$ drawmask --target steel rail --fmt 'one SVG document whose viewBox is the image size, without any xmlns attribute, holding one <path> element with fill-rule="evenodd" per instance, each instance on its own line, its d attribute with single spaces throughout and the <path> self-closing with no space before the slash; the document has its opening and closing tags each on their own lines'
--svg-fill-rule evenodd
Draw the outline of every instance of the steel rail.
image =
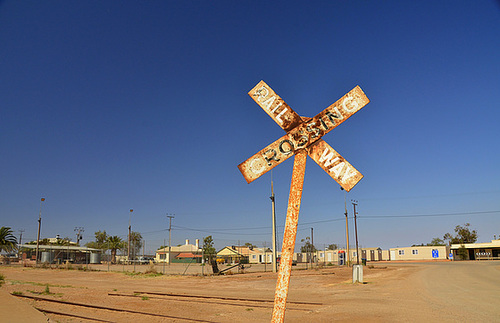
<svg viewBox="0 0 500 323">
<path fill-rule="evenodd" d="M 135 291 L 132 293 L 144 294 L 179 297 L 194 298 L 218 299 L 223 300 L 247 301 L 257 302 L 274 303 L 274 300 L 258 299 L 235 298 L 233 297 L 211 296 L 199 295 L 179 294 L 169 293 L 153 292 Z M 325 305 L 324 303 L 310 302 L 288 301 L 288 304 L 307 305 Z"/>
<path fill-rule="evenodd" d="M 257 308 L 261 308 L 272 309 L 274 305 L 265 305 L 242 303 L 229 303 L 229 300 L 225 300 L 228 302 L 214 301 L 195 299 L 183 299 L 177 296 L 163 295 L 156 295 L 156 297 L 151 295 L 151 298 L 159 300 L 166 300 L 184 302 L 193 302 L 207 304 L 212 304 L 232 306 L 248 307 Z M 127 294 L 113 293 L 108 293 L 109 296 L 132 297 L 142 297 L 139 295 Z M 315 310 L 308 308 L 288 308 L 291 310 L 311 312 Z M 256 301 L 247 300 L 241 299 L 243 300 L 235 300 L 242 302 L 254 302 Z M 174 299 L 168 298 L 158 297 L 161 296 L 174 297 Z M 297 305 L 296 303 L 292 305 Z"/>
<path fill-rule="evenodd" d="M 189 321 L 209 323 L 214 323 L 213 321 L 209 321 L 205 320 L 189 318 L 176 316 L 159 314 L 155 313 L 137 311 L 133 310 L 116 308 L 98 305 L 95 305 L 82 303 L 66 301 L 51 299 L 41 297 L 25 295 L 11 294 L 11 295 L 22 298 L 34 299 L 34 300 L 51 302 L 56 303 L 89 308 L 121 312 L 136 314 L 147 315 L 166 318 L 173 319 Z"/>
<path fill-rule="evenodd" d="M 94 321 L 101 322 L 113 323 L 115 321 L 111 321 L 94 318 L 84 316 L 80 315 L 73 314 L 51 310 L 46 309 L 38 307 L 35 307 L 38 311 L 49 314 L 53 314 L 57 315 L 66 316 L 77 318 Z"/>
</svg>

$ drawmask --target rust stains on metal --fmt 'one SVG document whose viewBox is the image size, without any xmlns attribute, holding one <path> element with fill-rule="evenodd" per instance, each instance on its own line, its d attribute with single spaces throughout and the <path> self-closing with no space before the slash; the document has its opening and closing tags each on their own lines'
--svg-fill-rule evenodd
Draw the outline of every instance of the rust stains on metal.
<svg viewBox="0 0 500 323">
<path fill-rule="evenodd" d="M 307 156 L 307 153 L 303 148 L 295 154 L 291 185 L 287 213 L 281 257 L 277 283 L 276 287 L 274 307 L 272 317 L 272 323 L 283 322 L 285 313 L 292 263 L 297 231 L 298 219 L 302 194 Z"/>
<path fill-rule="evenodd" d="M 319 140 L 318 142 L 308 147 L 308 155 L 340 185 L 348 192 L 363 178 L 363 175 L 357 170 L 329 145 L 324 140 Z"/>
<path fill-rule="evenodd" d="M 301 119 L 299 115 L 288 106 L 281 97 L 274 92 L 264 81 L 260 81 L 248 94 L 280 127 L 286 131 L 288 131 L 294 128 L 301 123 Z"/>
<path fill-rule="evenodd" d="M 258 152 L 238 166 L 242 174 L 249 184 L 250 183 L 258 178 L 293 155 L 295 148 L 292 136 L 288 133 Z"/>
<path fill-rule="evenodd" d="M 301 117 L 286 104 L 265 82 L 261 80 L 248 94 L 279 124 L 287 133 L 242 163 L 238 167 L 248 183 L 253 181 L 295 154 L 294 163 L 280 265 L 274 303 L 272 322 L 283 322 L 285 313 L 297 228 L 305 171 L 305 167 L 308 154 L 335 180 L 347 191 L 351 190 L 364 176 L 360 173 L 321 138 L 370 102 L 359 86 L 357 86 L 313 118 Z"/>
<path fill-rule="evenodd" d="M 290 157 L 296 150 L 308 147 L 321 139 L 322 136 L 329 132 L 342 123 L 367 104 L 369 100 L 359 86 L 356 87 L 316 116 L 305 122 L 297 115 L 301 123 L 294 128 L 288 131 L 287 134 L 275 141 L 239 165 L 238 167 L 248 183 L 253 181 Z"/>
</svg>

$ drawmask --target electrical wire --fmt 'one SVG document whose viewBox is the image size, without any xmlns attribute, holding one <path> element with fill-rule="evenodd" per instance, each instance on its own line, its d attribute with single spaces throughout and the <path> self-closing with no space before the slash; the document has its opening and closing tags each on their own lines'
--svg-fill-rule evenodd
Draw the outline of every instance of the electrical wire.
<svg viewBox="0 0 500 323">
<path fill-rule="evenodd" d="M 430 217 L 452 216 L 473 215 L 489 214 L 500 213 L 500 210 L 495 210 L 491 211 L 462 212 L 456 213 L 445 213 L 425 214 L 403 215 L 366 215 L 368 216 L 359 215 L 357 216 L 358 220 L 368 219 L 389 218 L 407 218 Z M 253 230 L 262 229 L 266 229 L 269 227 L 259 227 L 237 228 L 199 229 L 173 225 L 172 227 L 184 230 L 193 231 L 212 233 L 222 234 L 237 235 L 263 235 L 270 234 L 270 232 L 251 233 L 229 232 L 226 231 Z M 308 230 L 308 228 L 301 228 L 299 227 L 313 224 L 333 222 L 341 221 L 345 220 L 345 217 L 323 220 L 298 223 L 298 231 Z M 284 225 L 282 226 L 276 226 L 280 229 L 284 229 Z"/>
<path fill-rule="evenodd" d="M 367 219 L 388 218 L 405 218 L 426 217 L 432 217 L 449 216 L 470 215 L 491 214 L 496 213 L 500 213 L 500 211 L 479 211 L 477 212 L 473 212 L 451 213 L 446 213 L 430 214 L 426 214 L 404 215 L 385 215 L 363 216 L 359 216 L 358 214 L 358 219 Z"/>
</svg>

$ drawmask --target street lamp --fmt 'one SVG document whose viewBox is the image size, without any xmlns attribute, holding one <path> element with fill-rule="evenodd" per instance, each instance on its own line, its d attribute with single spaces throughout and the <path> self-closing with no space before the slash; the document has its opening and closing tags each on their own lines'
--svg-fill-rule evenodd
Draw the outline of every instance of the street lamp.
<svg viewBox="0 0 500 323">
<path fill-rule="evenodd" d="M 41 218 L 42 202 L 46 201 L 45 200 L 45 198 L 41 198 L 40 203 L 39 215 L 38 224 L 37 242 L 36 253 L 36 265 L 38 265 L 39 245 L 40 236 L 41 224 Z"/>
</svg>

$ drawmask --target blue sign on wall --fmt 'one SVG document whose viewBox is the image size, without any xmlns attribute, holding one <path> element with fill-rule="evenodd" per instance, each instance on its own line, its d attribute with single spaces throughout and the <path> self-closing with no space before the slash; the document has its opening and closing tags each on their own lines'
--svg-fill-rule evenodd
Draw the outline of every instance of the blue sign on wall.
<svg viewBox="0 0 500 323">
<path fill-rule="evenodd" d="M 439 256 L 439 251 L 437 249 L 433 249 L 432 252 L 432 257 L 434 258 L 438 258 Z"/>
</svg>

